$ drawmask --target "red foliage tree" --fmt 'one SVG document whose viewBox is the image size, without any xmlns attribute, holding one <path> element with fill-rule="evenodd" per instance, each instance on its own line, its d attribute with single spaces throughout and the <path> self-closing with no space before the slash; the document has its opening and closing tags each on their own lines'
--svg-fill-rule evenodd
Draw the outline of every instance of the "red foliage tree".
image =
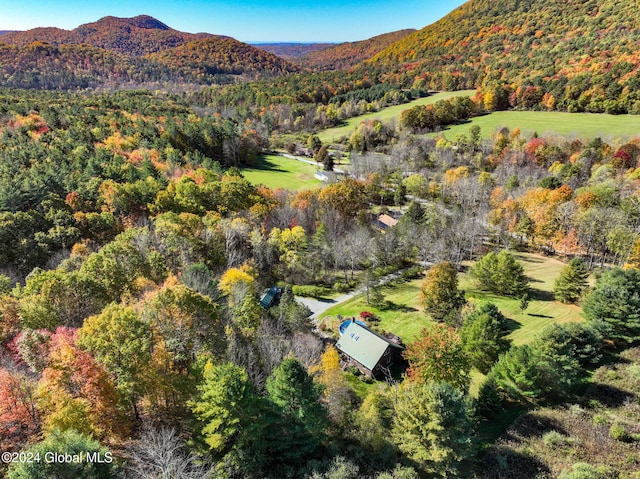
<svg viewBox="0 0 640 479">
<path fill-rule="evenodd" d="M 0 448 L 5 451 L 18 448 L 39 432 L 39 415 L 35 403 L 35 395 L 36 383 L 22 373 L 1 368 L 0 373 Z"/>
</svg>

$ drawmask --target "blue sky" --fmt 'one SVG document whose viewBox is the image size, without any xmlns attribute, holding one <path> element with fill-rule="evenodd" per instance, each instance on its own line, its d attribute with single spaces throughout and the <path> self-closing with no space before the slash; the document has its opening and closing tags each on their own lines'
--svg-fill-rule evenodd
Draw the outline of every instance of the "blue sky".
<svg viewBox="0 0 640 479">
<path fill-rule="evenodd" d="M 353 0 L 279 0 L 275 1 L 241 0 L 98 0 L 0 0 L 0 30 L 23 30 L 43 26 L 52 26 L 67 29 L 72 29 L 84 23 L 92 22 L 106 15 L 125 17 L 147 14 L 178 30 L 195 33 L 200 32 L 228 35 L 245 42 L 269 41 L 329 41 L 336 42 L 362 40 L 380 34 L 405 28 L 421 28 L 437 20 L 464 2 L 464 0 L 408 0 L 401 2 L 390 0 L 365 0 L 360 2 Z"/>
</svg>

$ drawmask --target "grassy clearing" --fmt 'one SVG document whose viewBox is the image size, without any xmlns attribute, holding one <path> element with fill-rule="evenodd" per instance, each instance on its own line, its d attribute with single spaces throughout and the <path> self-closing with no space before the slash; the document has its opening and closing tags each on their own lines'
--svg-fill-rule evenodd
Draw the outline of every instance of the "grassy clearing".
<svg viewBox="0 0 640 479">
<path fill-rule="evenodd" d="M 547 326 L 554 323 L 578 322 L 583 320 L 580 307 L 573 305 L 566 305 L 554 300 L 552 292 L 554 281 L 565 264 L 557 259 L 524 253 L 517 253 L 516 257 L 523 265 L 526 274 L 531 280 L 531 298 L 527 311 L 523 312 L 519 308 L 520 300 L 498 296 L 477 289 L 467 273 L 461 273 L 459 277 L 461 289 L 465 290 L 467 299 L 472 302 L 490 301 L 495 303 L 502 312 L 510 321 L 513 330 L 509 337 L 516 345 L 529 342 Z M 374 313 L 380 320 L 379 327 L 386 331 L 391 331 L 403 338 L 409 344 L 431 321 L 419 304 L 420 279 L 409 282 L 386 286 L 381 290 L 390 306 L 382 310 L 367 305 L 364 296 L 357 296 L 326 311 L 321 317 L 342 315 L 344 317 L 358 316 L 360 312 L 365 310 Z"/>
<path fill-rule="evenodd" d="M 296 190 L 307 189 L 321 186 L 323 183 L 314 177 L 316 168 L 312 165 L 291 159 L 273 155 L 268 155 L 259 158 L 256 166 L 252 168 L 243 168 L 242 173 L 248 181 L 254 184 L 261 184 L 271 189 L 282 188 L 288 190 Z"/>
<path fill-rule="evenodd" d="M 519 253 L 514 254 L 524 267 L 525 273 L 530 279 L 531 297 L 528 308 L 524 313 L 520 309 L 520 300 L 499 296 L 477 289 L 468 274 L 460 274 L 460 287 L 465 290 L 467 299 L 474 302 L 490 301 L 496 304 L 503 314 L 510 320 L 513 331 L 508 337 L 516 345 L 523 344 L 531 341 L 546 327 L 554 323 L 578 322 L 583 320 L 580 307 L 573 305 L 567 305 L 554 300 L 552 290 L 556 278 L 565 264 L 557 259 L 530 254 Z"/>
<path fill-rule="evenodd" d="M 483 138 L 488 138 L 494 130 L 507 126 L 512 130 L 518 127 L 526 136 L 536 132 L 540 135 L 555 134 L 570 137 L 580 137 L 588 139 L 601 137 L 607 141 L 617 138 L 630 138 L 640 135 L 640 115 L 618 115 L 537 111 L 501 111 L 474 118 L 465 123 L 448 127 L 441 132 L 430 135 L 443 135 L 452 141 L 459 134 L 468 134 L 471 125 L 479 125 Z M 350 135 L 363 120 L 376 119 L 387 121 L 394 119 L 398 122 L 401 112 L 416 105 L 432 104 L 437 101 L 456 96 L 475 96 L 475 89 L 455 92 L 442 92 L 404 104 L 394 106 L 375 112 L 352 118 L 346 121 L 344 125 L 320 131 L 317 136 L 325 143 L 336 142 L 340 137 Z"/>
<path fill-rule="evenodd" d="M 379 328 L 386 331 L 391 331 L 403 338 L 404 342 L 411 342 L 431 320 L 419 308 L 417 301 L 421 280 L 415 280 L 410 282 L 394 285 L 388 285 L 382 288 L 385 299 L 389 303 L 389 307 L 381 310 L 367 304 L 364 295 L 359 295 L 345 302 L 331 308 L 321 315 L 320 318 L 341 316 L 345 317 L 359 316 L 361 311 L 368 311 L 373 313 L 380 319 Z"/>
<path fill-rule="evenodd" d="M 555 279 L 565 264 L 557 259 L 526 253 L 515 253 L 531 282 L 531 297 L 527 311 L 520 311 L 520 300 L 499 296 L 477 289 L 471 277 L 466 272 L 459 274 L 460 288 L 464 290 L 468 301 L 474 303 L 492 301 L 508 319 L 512 330 L 508 337 L 516 346 L 530 342 L 546 327 L 555 323 L 579 322 L 583 320 L 581 307 L 573 305 L 566 305 L 554 300 L 552 292 Z M 326 318 L 330 330 L 332 323 L 336 331 L 339 321 L 335 319 L 338 314 L 344 317 L 358 316 L 361 311 L 370 311 L 380 319 L 379 329 L 393 332 L 402 338 L 405 343 L 411 343 L 419 334 L 422 329 L 430 324 L 432 320 L 423 312 L 419 302 L 419 294 L 422 278 L 408 282 L 385 286 L 381 290 L 390 306 L 382 310 L 367 305 L 364 296 L 360 295 L 327 310 L 320 318 Z M 484 375 L 474 369 L 469 394 L 476 396 Z M 471 261 L 463 266 L 470 267 Z"/>
<path fill-rule="evenodd" d="M 440 100 L 458 96 L 471 96 L 475 95 L 475 90 L 465 90 L 453 92 L 443 92 L 437 93 L 428 97 L 418 99 L 408 103 L 392 106 L 379 111 L 359 116 L 346 120 L 344 125 L 319 131 L 317 135 L 323 143 L 331 143 L 336 141 L 343 136 L 351 134 L 362 121 L 377 119 L 386 122 L 394 119 L 398 122 L 401 112 L 416 105 L 421 105 L 432 104 Z"/>
<path fill-rule="evenodd" d="M 458 134 L 468 134 L 471 125 L 478 125 L 481 129 L 482 136 L 487 138 L 497 129 L 507 126 L 511 130 L 518 128 L 526 135 L 530 135 L 536 132 L 541 136 L 556 134 L 563 136 L 589 138 L 601 137 L 606 140 L 610 141 L 615 138 L 640 136 L 640 115 L 617 115 L 581 113 L 520 111 L 501 111 L 474 118 L 465 123 L 448 127 L 438 134 L 444 135 L 448 139 L 453 140 Z"/>
</svg>

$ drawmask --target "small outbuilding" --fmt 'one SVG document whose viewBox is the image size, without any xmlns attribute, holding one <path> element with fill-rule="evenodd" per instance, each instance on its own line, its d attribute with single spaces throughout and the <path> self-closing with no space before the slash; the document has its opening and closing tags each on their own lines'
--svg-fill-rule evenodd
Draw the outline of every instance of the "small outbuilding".
<svg viewBox="0 0 640 479">
<path fill-rule="evenodd" d="M 260 300 L 260 303 L 263 308 L 268 309 L 273 306 L 277 305 L 282 295 L 283 290 L 279 287 L 272 287 L 264 293 Z"/>
<path fill-rule="evenodd" d="M 336 346 L 343 356 L 343 363 L 344 367 L 355 366 L 364 374 L 372 378 L 383 377 L 386 371 L 395 363 L 400 360 L 404 347 L 400 338 L 394 335 L 384 336 L 353 320 L 345 329 Z"/>
<path fill-rule="evenodd" d="M 398 220 L 386 214 L 381 214 L 376 217 L 375 224 L 380 230 L 385 231 L 396 226 L 398 224 Z"/>
</svg>

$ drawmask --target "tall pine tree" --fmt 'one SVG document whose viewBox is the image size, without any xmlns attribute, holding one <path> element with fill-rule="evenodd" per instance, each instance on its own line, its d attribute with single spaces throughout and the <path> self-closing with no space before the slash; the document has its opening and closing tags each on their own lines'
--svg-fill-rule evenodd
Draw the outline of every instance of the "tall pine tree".
<svg viewBox="0 0 640 479">
<path fill-rule="evenodd" d="M 554 294 L 556 298 L 563 303 L 577 303 L 588 286 L 587 281 L 588 273 L 586 266 L 582 260 L 576 257 L 570 260 L 568 264 L 562 269 L 558 278 L 556 279 L 554 287 Z"/>
</svg>

